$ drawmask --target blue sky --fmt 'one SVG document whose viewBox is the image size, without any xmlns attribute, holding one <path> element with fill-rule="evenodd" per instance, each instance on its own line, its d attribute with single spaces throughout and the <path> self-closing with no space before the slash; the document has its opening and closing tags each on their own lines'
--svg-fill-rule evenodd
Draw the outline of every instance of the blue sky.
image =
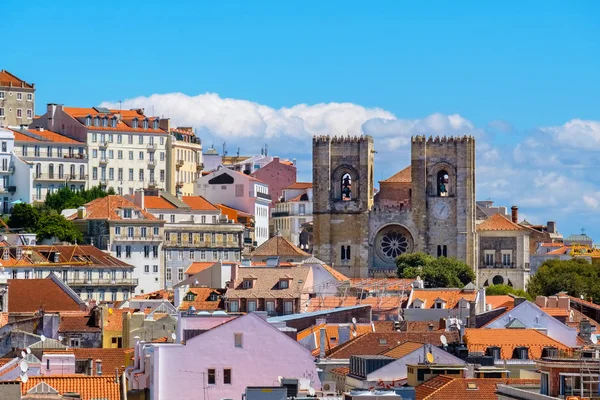
<svg viewBox="0 0 600 400">
<path fill-rule="evenodd" d="M 206 146 L 227 141 L 230 151 L 240 146 L 243 154 L 257 150 L 261 143 L 268 143 L 272 153 L 298 159 L 301 179 L 310 178 L 310 135 L 315 134 L 373 134 L 378 151 L 376 179 L 385 178 L 408 164 L 408 136 L 419 133 L 476 135 L 478 146 L 477 197 L 506 205 L 519 204 L 522 215 L 539 223 L 554 218 L 563 234 L 578 232 L 582 226 L 600 242 L 600 186 L 594 169 L 600 146 L 600 1 L 466 2 L 353 2 L 349 1 L 259 2 L 158 1 L 134 2 L 55 2 L 4 0 L 2 9 L 4 32 L 18 32 L 19 41 L 13 40 L 5 47 L 0 66 L 37 85 L 37 112 L 42 113 L 47 102 L 86 106 L 123 101 L 124 106 L 141 106 L 172 119 L 174 124 L 196 126 Z"/>
</svg>

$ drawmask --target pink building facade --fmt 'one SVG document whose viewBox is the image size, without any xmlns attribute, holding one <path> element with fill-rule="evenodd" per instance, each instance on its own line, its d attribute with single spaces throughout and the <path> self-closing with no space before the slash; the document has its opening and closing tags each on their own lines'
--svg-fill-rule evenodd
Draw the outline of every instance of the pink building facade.
<svg viewBox="0 0 600 400">
<path fill-rule="evenodd" d="M 277 386 L 279 377 L 305 379 L 310 380 L 311 386 L 318 390 L 321 385 L 314 362 L 314 358 L 308 350 L 267 322 L 262 314 L 250 313 L 218 326 L 189 340 L 184 344 L 158 344 L 138 343 L 135 348 L 135 366 L 128 368 L 126 373 L 129 381 L 129 390 L 149 388 L 149 398 L 153 400 L 188 399 L 206 400 L 211 399 L 241 399 L 247 386 Z"/>
<path fill-rule="evenodd" d="M 283 189 L 288 187 L 296 182 L 297 173 L 297 169 L 293 162 L 283 161 L 278 157 L 274 157 L 272 161 L 261 168 L 252 173 L 253 176 L 268 185 L 272 200 L 271 207 L 283 196 Z"/>
</svg>

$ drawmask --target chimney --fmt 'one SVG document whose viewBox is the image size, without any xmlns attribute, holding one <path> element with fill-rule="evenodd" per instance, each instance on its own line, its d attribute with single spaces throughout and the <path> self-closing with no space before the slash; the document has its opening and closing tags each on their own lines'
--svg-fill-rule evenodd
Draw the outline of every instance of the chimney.
<svg viewBox="0 0 600 400">
<path fill-rule="evenodd" d="M 548 221 L 547 224 L 547 232 L 552 234 L 556 233 L 556 222 L 554 221 Z"/>
<path fill-rule="evenodd" d="M 476 311 L 477 303 L 474 301 L 470 301 L 469 304 L 469 318 L 468 322 L 469 328 L 476 328 L 476 319 L 477 309 Z"/>
<path fill-rule="evenodd" d="M 511 218 L 513 223 L 518 223 L 518 206 L 512 206 L 511 209 Z"/>
<path fill-rule="evenodd" d="M 479 290 L 478 303 L 478 313 L 480 314 L 486 312 L 486 303 L 487 301 L 486 296 L 485 289 L 481 289 Z"/>
<path fill-rule="evenodd" d="M 144 192 L 144 190 L 143 189 L 139 189 L 135 191 L 134 203 L 139 207 L 142 209 L 145 209 Z"/>
<path fill-rule="evenodd" d="M 325 359 L 326 354 L 326 350 L 327 338 L 326 328 L 321 328 L 320 331 L 320 351 L 319 356 L 321 359 Z"/>
<path fill-rule="evenodd" d="M 542 309 L 547 308 L 547 298 L 544 296 L 537 296 L 535 300 L 535 304 Z"/>
<path fill-rule="evenodd" d="M 86 207 L 82 206 L 80 206 L 77 210 L 77 219 L 85 219 L 87 214 Z"/>
<path fill-rule="evenodd" d="M 101 376 L 102 374 L 102 360 L 98 359 L 97 361 L 96 359 L 96 374 L 97 376 Z"/>
</svg>

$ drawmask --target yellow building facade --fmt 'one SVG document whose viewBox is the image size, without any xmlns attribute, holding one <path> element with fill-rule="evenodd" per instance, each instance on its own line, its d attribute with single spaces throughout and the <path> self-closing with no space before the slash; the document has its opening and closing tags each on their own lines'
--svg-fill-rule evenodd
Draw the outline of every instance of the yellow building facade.
<svg viewBox="0 0 600 400">
<path fill-rule="evenodd" d="M 168 172 L 166 190 L 173 195 L 180 193 L 184 196 L 190 196 L 194 195 L 194 186 L 203 169 L 202 154 L 202 145 L 200 139 L 196 137 L 192 128 L 187 127 L 183 128 L 171 129 L 169 139 L 167 145 L 167 156 Z"/>
</svg>

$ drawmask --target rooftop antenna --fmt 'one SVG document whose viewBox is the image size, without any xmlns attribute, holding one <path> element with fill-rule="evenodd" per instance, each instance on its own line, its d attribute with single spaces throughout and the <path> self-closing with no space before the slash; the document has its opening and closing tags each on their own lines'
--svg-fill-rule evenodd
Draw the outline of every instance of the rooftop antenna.
<svg viewBox="0 0 600 400">
<path fill-rule="evenodd" d="M 223 156 L 226 156 L 227 155 L 226 146 L 226 142 L 223 142 Z"/>
<path fill-rule="evenodd" d="M 237 152 L 237 156 L 239 159 L 240 153 L 240 148 L 238 145 Z"/>
<path fill-rule="evenodd" d="M 268 156 L 268 146 L 265 142 L 265 156 Z"/>
<path fill-rule="evenodd" d="M 122 107 L 122 101 L 120 100 L 118 101 L 119 105 L 119 110 L 121 113 Z"/>
</svg>

